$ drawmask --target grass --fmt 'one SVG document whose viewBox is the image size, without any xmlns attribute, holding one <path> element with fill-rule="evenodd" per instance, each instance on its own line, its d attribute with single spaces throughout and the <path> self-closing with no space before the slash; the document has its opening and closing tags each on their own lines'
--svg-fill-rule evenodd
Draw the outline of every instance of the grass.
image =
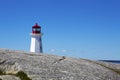
<svg viewBox="0 0 120 80">
<path fill-rule="evenodd" d="M 33 80 L 31 79 L 27 76 L 27 74 L 22 71 L 20 71 L 16 74 L 14 75 L 18 77 L 22 80 Z"/>
<path fill-rule="evenodd" d="M 1 69 L 0 71 L 0 75 L 4 75 L 4 73 Z"/>
<path fill-rule="evenodd" d="M 10 74 L 12 73 L 8 74 L 5 74 L 1 69 L 0 71 L 0 75 L 12 75 L 18 77 L 22 80 L 33 80 L 31 79 L 27 76 L 27 74 L 22 71 L 19 71 L 19 72 L 15 74 Z M 0 80 L 2 80 L 1 78 Z"/>
</svg>

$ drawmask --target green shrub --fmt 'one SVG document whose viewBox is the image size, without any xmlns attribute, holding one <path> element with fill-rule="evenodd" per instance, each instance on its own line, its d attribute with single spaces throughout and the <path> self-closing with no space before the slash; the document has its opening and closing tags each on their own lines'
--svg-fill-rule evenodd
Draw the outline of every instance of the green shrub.
<svg viewBox="0 0 120 80">
<path fill-rule="evenodd" d="M 20 71 L 15 75 L 18 77 L 22 80 L 33 80 L 31 79 L 27 76 L 27 74 L 22 71 Z"/>
<path fill-rule="evenodd" d="M 0 75 L 4 75 L 3 71 L 1 69 L 0 71 Z"/>
</svg>

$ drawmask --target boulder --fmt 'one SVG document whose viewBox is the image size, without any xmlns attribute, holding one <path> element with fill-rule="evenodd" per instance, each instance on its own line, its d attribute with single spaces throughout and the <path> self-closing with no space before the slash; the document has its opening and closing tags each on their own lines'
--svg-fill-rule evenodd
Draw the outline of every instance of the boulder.
<svg viewBox="0 0 120 80">
<path fill-rule="evenodd" d="M 85 59 L 74 58 L 62 56 L 53 55 L 49 54 L 43 54 L 33 53 L 21 51 L 17 51 L 4 49 L 0 49 L 0 80 L 120 80 L 120 64 L 117 64 L 105 62 L 91 60 Z"/>
</svg>

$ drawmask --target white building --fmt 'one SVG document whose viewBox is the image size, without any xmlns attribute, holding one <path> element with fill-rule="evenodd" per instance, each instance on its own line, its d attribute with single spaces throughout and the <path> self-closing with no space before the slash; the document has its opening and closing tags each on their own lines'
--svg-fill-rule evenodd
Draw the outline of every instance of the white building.
<svg viewBox="0 0 120 80">
<path fill-rule="evenodd" d="M 40 26 L 36 23 L 32 28 L 31 39 L 30 52 L 41 53 L 43 53 L 42 42 L 42 38 L 41 40 L 42 35 L 41 30 L 41 26 Z"/>
</svg>

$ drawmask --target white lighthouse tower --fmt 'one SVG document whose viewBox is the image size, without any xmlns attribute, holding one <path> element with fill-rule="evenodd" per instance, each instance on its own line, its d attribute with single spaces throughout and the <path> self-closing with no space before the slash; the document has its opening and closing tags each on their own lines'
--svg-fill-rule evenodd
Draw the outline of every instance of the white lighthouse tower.
<svg viewBox="0 0 120 80">
<path fill-rule="evenodd" d="M 40 27 L 37 23 L 32 27 L 31 40 L 30 52 L 41 53 L 43 53 L 42 45 L 42 41 L 41 36 L 42 36 L 41 29 L 41 25 Z"/>
</svg>

